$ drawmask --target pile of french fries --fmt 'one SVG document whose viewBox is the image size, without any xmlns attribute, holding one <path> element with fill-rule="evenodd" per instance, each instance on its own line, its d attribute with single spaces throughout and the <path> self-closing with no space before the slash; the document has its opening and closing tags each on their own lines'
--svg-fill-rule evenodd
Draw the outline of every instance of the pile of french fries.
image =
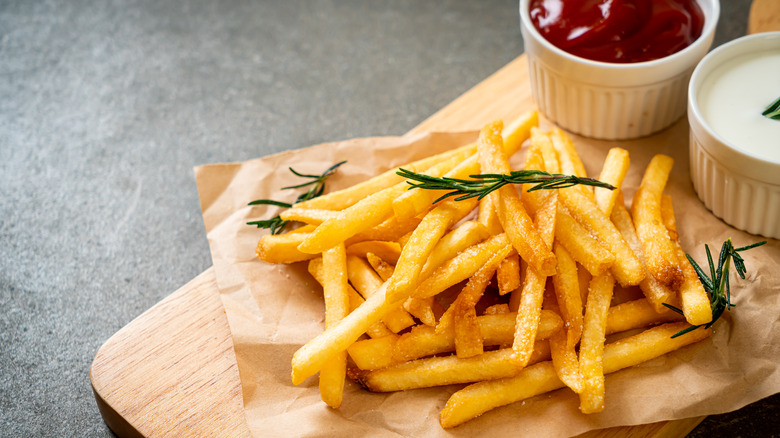
<svg viewBox="0 0 780 438">
<path fill-rule="evenodd" d="M 594 413 L 604 410 L 605 375 L 649 360 L 710 336 L 710 330 L 700 329 L 672 338 L 679 330 L 712 321 L 709 298 L 679 245 L 671 199 L 663 193 L 673 162 L 664 154 L 652 158 L 628 211 L 620 188 L 630 165 L 627 151 L 616 147 L 609 151 L 598 179 L 618 188 L 614 190 L 579 185 L 563 189 L 528 191 L 530 187 L 505 186 L 480 199 L 434 201 L 444 193 L 433 190 L 413 189 L 393 169 L 352 187 L 296 204 L 281 214 L 283 219 L 306 224 L 286 234 L 262 236 L 257 249 L 258 258 L 271 263 L 308 262 L 308 270 L 324 289 L 325 330 L 297 351 L 292 359 L 292 383 L 297 384 L 318 373 L 322 401 L 337 409 L 341 403 L 346 375 L 370 391 L 385 392 L 454 384 L 469 384 L 453 394 L 439 416 L 442 427 L 455 427 L 489 410 L 566 386 L 579 395 L 581 413 Z M 478 173 L 509 174 L 509 158 L 528 143 L 524 168 L 585 177 L 585 169 L 571 140 L 561 130 L 540 131 L 536 112 L 530 112 L 505 128 L 500 121 L 484 126 L 476 143 L 411 163 L 402 168 L 436 177 L 466 178 Z M 636 298 L 618 303 L 617 290 L 637 291 Z M 683 309 L 684 318 L 663 306 L 664 302 Z M 606 336 L 624 332 L 615 342 L 605 343 Z"/>
</svg>

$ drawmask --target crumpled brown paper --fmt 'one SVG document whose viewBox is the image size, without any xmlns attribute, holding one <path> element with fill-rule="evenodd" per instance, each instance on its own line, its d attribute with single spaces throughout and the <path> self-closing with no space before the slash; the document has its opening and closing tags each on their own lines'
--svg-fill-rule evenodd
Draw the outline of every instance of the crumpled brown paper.
<svg viewBox="0 0 780 438">
<path fill-rule="evenodd" d="M 371 394 L 348 380 L 341 409 L 333 410 L 320 401 L 316 376 L 297 387 L 290 382 L 290 362 L 293 352 L 324 329 L 322 289 L 307 273 L 305 264 L 271 265 L 255 259 L 255 246 L 263 231 L 244 223 L 277 214 L 275 207 L 248 207 L 246 202 L 261 198 L 292 200 L 298 194 L 279 189 L 302 181 L 287 170 L 291 166 L 300 172 L 318 174 L 337 161 L 349 160 L 328 182 L 328 191 L 343 188 L 390 168 L 475 140 L 476 132 L 359 139 L 325 144 L 240 163 L 207 165 L 196 168 L 197 183 L 219 288 L 231 330 L 241 379 L 247 422 L 254 436 L 363 436 L 471 436 L 477 433 L 493 436 L 572 436 L 589 430 L 728 412 L 780 391 L 780 242 L 771 238 L 766 246 L 743 253 L 748 270 L 746 281 L 732 273 L 732 301 L 738 306 L 721 318 L 710 339 L 657 359 L 606 377 L 606 411 L 591 416 L 578 413 L 578 397 L 566 388 L 494 410 L 448 432 L 440 428 L 437 416 L 447 400 L 461 385 L 385 394 Z M 717 253 L 723 241 L 730 236 L 737 247 L 765 239 L 735 230 L 712 215 L 697 198 L 689 178 L 687 149 L 688 129 L 685 119 L 664 132 L 647 138 L 626 142 L 606 142 L 572 136 L 590 175 L 598 175 L 609 147 L 620 146 L 630 151 L 632 165 L 623 187 L 629 203 L 653 154 L 670 154 L 676 161 L 666 193 L 672 194 L 683 248 L 702 264 L 706 264 L 705 242 Z M 516 156 L 512 164 L 517 168 L 521 162 Z"/>
</svg>

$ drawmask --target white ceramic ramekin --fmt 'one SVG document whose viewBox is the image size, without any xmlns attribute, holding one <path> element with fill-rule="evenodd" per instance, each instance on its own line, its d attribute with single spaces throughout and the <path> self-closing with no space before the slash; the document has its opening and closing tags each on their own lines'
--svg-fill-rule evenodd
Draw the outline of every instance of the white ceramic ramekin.
<svg viewBox="0 0 780 438">
<path fill-rule="evenodd" d="M 658 60 L 625 64 L 592 61 L 567 53 L 548 42 L 534 27 L 529 14 L 529 0 L 519 0 L 521 32 L 529 65 L 532 94 L 541 112 L 549 119 L 564 129 L 592 138 L 614 140 L 641 137 L 661 130 L 669 126 L 685 114 L 687 85 L 693 69 L 706 53 L 711 45 L 720 10 L 719 0 L 698 0 L 704 14 L 704 24 L 701 36 L 691 45 L 679 52 Z"/>
<path fill-rule="evenodd" d="M 780 161 L 770 161 L 727 141 L 712 128 L 704 117 L 700 106 L 704 82 L 714 69 L 736 56 L 765 51 L 780 52 L 780 32 L 770 32 L 743 37 L 715 49 L 704 58 L 694 71 L 689 86 L 688 118 L 690 125 L 690 173 L 695 190 L 707 208 L 730 225 L 754 234 L 780 239 Z M 780 149 L 780 137 L 777 144 Z"/>
</svg>

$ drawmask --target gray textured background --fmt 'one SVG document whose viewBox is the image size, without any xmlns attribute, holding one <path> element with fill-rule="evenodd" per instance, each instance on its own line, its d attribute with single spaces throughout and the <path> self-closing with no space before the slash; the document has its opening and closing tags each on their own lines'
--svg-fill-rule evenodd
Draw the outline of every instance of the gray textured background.
<svg viewBox="0 0 780 438">
<path fill-rule="evenodd" d="M 97 411 L 87 373 L 96 351 L 105 340 L 138 315 L 211 265 L 192 170 L 198 164 L 246 159 L 322 142 L 359 136 L 402 134 L 523 52 L 515 1 L 384 2 L 380 1 L 265 1 L 14 1 L 0 0 L 0 436 L 110 436 Z M 776 396 L 735 413 L 708 418 L 693 435 L 767 435 L 777 430 L 780 398 Z M 749 0 L 725 0 L 716 45 L 745 33 Z"/>
</svg>

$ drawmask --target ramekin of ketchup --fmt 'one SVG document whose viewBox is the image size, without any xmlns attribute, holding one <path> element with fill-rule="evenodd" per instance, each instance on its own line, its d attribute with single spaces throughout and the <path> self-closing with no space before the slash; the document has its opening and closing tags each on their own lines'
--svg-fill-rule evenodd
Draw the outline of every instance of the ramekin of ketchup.
<svg viewBox="0 0 780 438">
<path fill-rule="evenodd" d="M 629 139 L 648 135 L 668 127 L 685 114 L 687 85 L 694 68 L 707 52 L 712 42 L 720 11 L 719 0 L 520 0 L 520 24 L 528 63 L 532 93 L 540 111 L 557 125 L 572 132 L 589 137 L 612 140 Z"/>
<path fill-rule="evenodd" d="M 571 54 L 595 61 L 621 63 L 643 62 L 662 58 L 675 53 L 689 46 L 701 35 L 704 22 L 704 13 L 695 0 L 531 0 L 529 14 L 534 26 L 543 37 L 557 47 Z"/>
</svg>

